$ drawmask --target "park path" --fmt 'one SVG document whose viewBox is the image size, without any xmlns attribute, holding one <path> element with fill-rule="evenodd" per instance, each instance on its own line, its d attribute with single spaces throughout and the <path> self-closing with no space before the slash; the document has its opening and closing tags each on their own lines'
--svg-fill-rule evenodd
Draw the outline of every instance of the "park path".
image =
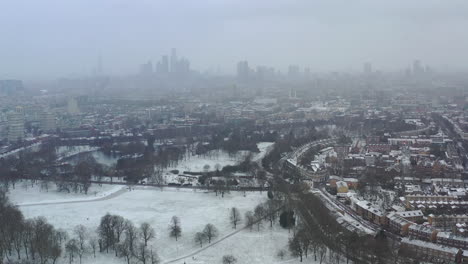
<svg viewBox="0 0 468 264">
<path fill-rule="evenodd" d="M 248 228 L 250 228 L 246 226 L 243 227 L 238 229 L 232 232 L 213 242 L 204 247 L 190 253 L 186 255 L 170 260 L 162 262 L 162 264 L 168 264 L 183 260 L 187 258 L 190 258 L 214 246 L 233 236 L 242 231 Z"/>
<path fill-rule="evenodd" d="M 72 200 L 64 201 L 57 200 L 59 201 L 48 201 L 44 202 L 32 203 L 19 204 L 16 206 L 21 207 L 37 206 L 48 205 L 69 204 L 81 203 L 85 203 L 102 201 L 112 199 L 123 194 L 124 193 L 128 191 L 127 188 L 123 187 L 116 191 L 109 194 L 105 196 L 92 199 Z"/>
</svg>

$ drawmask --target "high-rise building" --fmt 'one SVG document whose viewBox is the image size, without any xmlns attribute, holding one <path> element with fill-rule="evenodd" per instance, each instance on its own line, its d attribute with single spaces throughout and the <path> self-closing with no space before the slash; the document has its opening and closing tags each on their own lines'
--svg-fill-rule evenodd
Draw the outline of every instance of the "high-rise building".
<svg viewBox="0 0 468 264">
<path fill-rule="evenodd" d="M 42 110 L 44 111 L 41 111 L 39 120 L 40 124 L 40 129 L 44 132 L 51 132 L 55 131 L 56 127 L 56 120 L 55 115 L 51 112 L 47 110 Z"/>
<path fill-rule="evenodd" d="M 24 116 L 21 112 L 20 109 L 16 109 L 16 111 L 13 111 L 8 114 L 8 141 L 11 142 L 15 142 L 24 138 Z"/>
<path fill-rule="evenodd" d="M 177 64 L 178 62 L 176 50 L 175 48 L 172 48 L 171 52 L 170 63 L 170 71 L 174 73 L 177 71 Z"/>
<path fill-rule="evenodd" d="M 299 77 L 300 71 L 299 66 L 297 65 L 290 65 L 288 69 L 288 76 L 291 78 L 295 78 Z"/>
<path fill-rule="evenodd" d="M 169 73 L 169 60 L 167 55 L 163 55 L 165 56 L 162 56 L 161 65 L 161 73 Z"/>
<path fill-rule="evenodd" d="M 250 69 L 247 61 L 239 61 L 237 65 L 237 76 L 239 80 L 246 81 L 249 79 L 249 75 Z"/>
<path fill-rule="evenodd" d="M 148 61 L 148 62 L 141 65 L 140 68 L 140 74 L 146 76 L 151 75 L 153 72 L 153 65 L 151 61 Z"/>
<path fill-rule="evenodd" d="M 76 115 L 80 113 L 77 100 L 74 98 L 69 98 L 67 102 L 67 110 L 68 114 L 72 115 Z"/>
<path fill-rule="evenodd" d="M 13 95 L 24 90 L 23 83 L 21 80 L 0 80 L 0 94 Z"/>
<path fill-rule="evenodd" d="M 413 63 L 413 75 L 420 75 L 424 73 L 424 68 L 422 66 L 420 61 L 419 60 L 415 60 Z"/>
</svg>

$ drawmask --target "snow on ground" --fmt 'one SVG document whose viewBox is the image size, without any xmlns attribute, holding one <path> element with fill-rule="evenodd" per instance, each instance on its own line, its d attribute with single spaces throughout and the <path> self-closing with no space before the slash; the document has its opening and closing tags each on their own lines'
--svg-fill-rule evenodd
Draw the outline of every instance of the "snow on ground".
<svg viewBox="0 0 468 264">
<path fill-rule="evenodd" d="M 239 263 L 300 263 L 299 259 L 291 257 L 288 251 L 283 260 L 277 257 L 277 253 L 280 249 L 287 250 L 287 245 L 290 235 L 288 231 L 275 224 L 272 229 L 266 222 L 259 233 L 255 227 L 252 232 L 247 229 L 240 232 L 234 236 L 219 243 L 195 255 L 172 263 L 177 264 L 191 264 L 222 263 L 222 256 L 227 255 L 232 255 L 236 257 Z M 309 256 L 305 263 L 314 263 L 313 256 Z"/>
<path fill-rule="evenodd" d="M 195 233 L 202 230 L 207 223 L 212 223 L 219 229 L 220 237 L 227 235 L 234 231 L 229 222 L 229 211 L 231 207 L 237 207 L 243 215 L 247 210 L 253 210 L 255 206 L 266 199 L 266 193 L 248 192 L 244 198 L 244 192 L 232 192 L 223 198 L 212 193 L 207 193 L 202 191 L 166 189 L 147 187 L 139 187 L 134 190 L 125 192 L 111 199 L 87 203 L 53 204 L 25 207 L 20 207 L 26 217 L 45 216 L 55 227 L 70 230 L 78 224 L 82 224 L 93 230 L 98 226 L 100 219 L 105 213 L 118 214 L 133 221 L 136 226 L 147 220 L 155 229 L 157 238 L 152 244 L 153 248 L 157 249 L 162 260 L 167 261 L 190 253 L 200 249 L 194 242 L 193 238 Z M 174 214 L 181 219 L 182 236 L 177 242 L 168 235 L 168 227 L 170 220 Z M 253 233 L 242 232 L 227 239 L 220 244 L 237 237 L 241 238 L 237 243 L 242 244 L 243 239 L 250 242 L 253 253 L 256 242 L 254 237 L 259 233 L 250 238 Z M 280 246 L 288 243 L 285 237 Z M 268 240 L 261 235 L 259 239 Z M 273 252 L 268 255 L 274 255 L 277 253 Z M 239 245 L 240 249 L 246 245 Z M 256 262 L 243 262 L 247 264 Z"/>
<path fill-rule="evenodd" d="M 60 202 L 91 200 L 105 197 L 123 188 L 121 185 L 113 185 L 103 184 L 101 187 L 97 184 L 92 184 L 87 195 L 83 193 L 74 193 L 58 192 L 55 183 L 49 183 L 49 190 L 47 191 L 41 188 L 41 182 L 39 181 L 35 184 L 33 184 L 29 181 L 22 181 L 24 182 L 17 183 L 14 189 L 10 187 L 8 195 L 12 203 L 19 205 L 24 205 L 41 203 Z"/>
<path fill-rule="evenodd" d="M 21 151 L 32 148 L 33 149 L 39 147 L 41 144 L 41 142 L 37 142 L 39 143 L 35 143 L 28 146 L 18 148 L 2 154 L 0 154 L 0 158 L 4 158 L 9 156 L 12 155 L 16 154 Z"/>
<path fill-rule="evenodd" d="M 263 159 L 263 157 L 273 149 L 274 142 L 259 142 L 257 145 L 258 148 L 260 152 L 256 154 L 253 158 L 254 161 L 259 162 Z"/>
<path fill-rule="evenodd" d="M 230 165 L 234 165 L 241 161 L 246 156 L 245 152 L 240 152 L 233 155 L 221 150 L 213 150 L 203 155 L 195 155 L 189 156 L 185 159 L 178 162 L 177 166 L 168 167 L 167 171 L 174 170 L 178 170 L 181 174 L 183 171 L 200 172 L 204 172 L 204 165 L 209 165 L 209 171 L 215 170 L 216 165 L 220 164 L 220 169 L 225 166 Z"/>
<path fill-rule="evenodd" d="M 196 172 L 203 172 L 205 165 L 209 166 L 209 171 L 214 171 L 219 164 L 221 170 L 224 166 L 231 165 L 235 165 L 242 161 L 249 152 L 247 151 L 240 151 L 234 155 L 230 155 L 226 152 L 221 150 L 213 150 L 204 155 L 195 155 L 191 156 L 187 159 L 179 161 L 178 166 L 173 166 L 167 169 L 163 172 L 164 183 L 179 183 L 179 174 L 181 174 L 185 171 Z M 257 146 L 261 152 L 253 154 L 252 160 L 259 163 L 267 153 L 272 150 L 273 142 L 261 142 L 257 144 Z M 189 177 L 184 177 L 185 183 L 191 183 L 196 185 L 197 182 L 196 177 L 191 178 Z M 174 174 L 170 172 L 172 170 L 179 170 L 178 174 Z"/>
</svg>

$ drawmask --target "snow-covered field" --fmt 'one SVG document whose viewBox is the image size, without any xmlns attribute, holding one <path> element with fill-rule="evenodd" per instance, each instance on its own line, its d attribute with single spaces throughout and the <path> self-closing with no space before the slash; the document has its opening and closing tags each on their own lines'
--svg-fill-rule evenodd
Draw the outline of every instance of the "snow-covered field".
<svg viewBox="0 0 468 264">
<path fill-rule="evenodd" d="M 212 193 L 189 190 L 163 189 L 148 187 L 138 187 L 132 191 L 120 191 L 118 195 L 104 200 L 59 204 L 62 200 L 57 200 L 57 204 L 51 204 L 31 206 L 19 206 L 26 217 L 45 216 L 55 227 L 70 230 L 78 224 L 83 224 L 93 231 L 98 225 L 101 217 L 107 212 L 120 215 L 134 222 L 137 226 L 143 222 L 149 222 L 154 228 L 156 232 L 156 239 L 150 244 L 158 253 L 164 263 L 186 256 L 185 263 L 221 263 L 222 256 L 226 254 L 232 254 L 236 256 L 240 263 L 281 263 L 285 261 L 289 263 L 300 263 L 288 256 L 281 262 L 276 256 L 278 249 L 286 247 L 288 239 L 288 231 L 276 226 L 271 230 L 266 222 L 260 232 L 255 231 L 243 230 L 204 250 L 192 256 L 192 254 L 201 248 L 193 242 L 194 234 L 202 230 L 207 223 L 213 223 L 219 230 L 218 240 L 234 232 L 229 222 L 229 208 L 236 206 L 243 214 L 249 210 L 253 210 L 256 205 L 266 200 L 266 193 L 252 192 L 245 193 L 239 192 L 232 192 L 223 198 Z M 173 215 L 180 217 L 182 229 L 182 236 L 176 243 L 175 239 L 169 237 L 168 227 L 170 220 Z M 97 259 L 88 258 L 83 263 L 107 264 L 112 263 L 125 263 L 123 259 L 117 260 L 110 254 L 104 256 L 100 254 Z M 30 198 L 23 197 L 21 201 L 26 204 L 38 201 L 32 194 Z M 18 201 L 21 188 L 17 193 L 12 195 L 12 201 Z M 184 258 L 170 263 L 184 263 Z M 66 196 L 61 196 L 66 200 Z"/>
<path fill-rule="evenodd" d="M 204 155 L 192 155 L 178 162 L 177 166 L 168 167 L 167 171 L 173 170 L 177 170 L 181 173 L 184 171 L 199 172 L 203 172 L 205 165 L 209 165 L 209 171 L 215 170 L 216 166 L 219 165 L 220 169 L 225 166 L 230 165 L 234 165 L 241 161 L 245 157 L 246 153 L 244 152 L 240 152 L 230 156 L 227 152 L 219 150 L 210 151 Z"/>
<path fill-rule="evenodd" d="M 101 186 L 97 184 L 92 184 L 87 195 L 83 193 L 74 193 L 58 192 L 55 184 L 51 182 L 48 185 L 49 187 L 47 191 L 41 187 L 41 183 L 39 180 L 34 184 L 27 180 L 17 183 L 14 189 L 10 187 L 8 195 L 12 203 L 19 205 L 35 204 L 40 203 L 65 202 L 74 201 L 92 200 L 105 197 L 120 190 L 120 189 L 125 188 L 121 185 L 111 185 L 105 184 Z"/>
</svg>

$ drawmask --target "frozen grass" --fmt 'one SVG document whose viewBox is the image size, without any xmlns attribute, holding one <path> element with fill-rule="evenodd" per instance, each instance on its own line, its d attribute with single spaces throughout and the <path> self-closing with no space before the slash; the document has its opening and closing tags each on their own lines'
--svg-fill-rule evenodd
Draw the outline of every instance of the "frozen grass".
<svg viewBox="0 0 468 264">
<path fill-rule="evenodd" d="M 156 231 L 156 238 L 149 245 L 158 252 L 163 263 L 188 255 L 184 262 L 188 263 L 221 263 L 222 255 L 231 254 L 237 257 L 239 263 L 300 263 L 288 255 L 282 260 L 276 257 L 277 251 L 286 248 L 289 235 L 287 230 L 282 229 L 277 225 L 272 228 L 265 222 L 260 232 L 246 230 L 241 231 L 215 245 L 192 256 L 190 254 L 200 249 L 199 245 L 194 243 L 193 238 L 195 233 L 202 230 L 207 223 L 213 223 L 219 230 L 219 239 L 235 231 L 229 223 L 229 209 L 235 206 L 241 211 L 242 215 L 248 210 L 252 210 L 258 204 L 266 200 L 266 193 L 250 192 L 232 192 L 223 198 L 214 194 L 201 191 L 169 189 L 162 189 L 149 187 L 138 187 L 131 191 L 126 191 L 108 200 L 66 204 L 54 204 L 20 207 L 26 217 L 32 217 L 43 216 L 57 228 L 64 228 L 70 232 L 77 224 L 83 224 L 94 234 L 101 217 L 107 212 L 120 215 L 134 222 L 137 226 L 143 222 L 149 222 Z M 174 214 L 181 219 L 182 236 L 177 242 L 168 235 L 168 227 L 170 220 Z M 124 263 L 124 259 L 116 259 L 112 253 L 107 254 L 101 254 L 95 259 L 91 256 L 86 257 L 82 263 L 108 264 L 113 263 Z M 68 200 L 66 196 L 62 196 L 63 200 L 56 199 L 56 203 Z M 24 189 L 18 189 L 16 195 L 24 194 Z M 184 263 L 183 259 L 172 263 Z M 62 263 L 67 262 L 63 258 Z"/>
<path fill-rule="evenodd" d="M 163 260 L 172 259 L 191 252 L 199 248 L 193 241 L 193 237 L 196 232 L 201 231 L 206 223 L 212 223 L 218 228 L 221 236 L 226 235 L 233 231 L 229 221 L 229 209 L 235 205 L 243 213 L 254 208 L 257 204 L 265 200 L 266 193 L 247 193 L 245 198 L 243 192 L 233 192 L 222 198 L 213 193 L 197 192 L 190 190 L 162 190 L 150 187 L 146 187 L 126 192 L 112 199 L 89 203 L 58 204 L 24 207 L 20 207 L 26 217 L 45 216 L 55 227 L 70 230 L 78 224 L 82 224 L 94 231 L 98 225 L 101 217 L 106 213 L 117 214 L 129 219 L 138 225 L 145 221 L 150 223 L 155 229 L 158 237 L 152 244 L 158 251 Z M 180 218 L 182 226 L 182 236 L 177 242 L 168 236 L 168 227 L 170 220 L 174 214 Z"/>
<path fill-rule="evenodd" d="M 92 184 L 87 195 L 83 193 L 76 193 L 58 192 L 55 184 L 50 181 L 48 185 L 50 189 L 46 190 L 41 187 L 41 181 L 38 181 L 34 184 L 30 181 L 25 180 L 16 184 L 14 189 L 10 187 L 8 195 L 12 203 L 19 205 L 24 205 L 29 204 L 70 201 L 89 200 L 105 197 L 123 188 L 123 186 L 110 185 L 106 184 L 100 186 L 97 184 Z"/>
</svg>

